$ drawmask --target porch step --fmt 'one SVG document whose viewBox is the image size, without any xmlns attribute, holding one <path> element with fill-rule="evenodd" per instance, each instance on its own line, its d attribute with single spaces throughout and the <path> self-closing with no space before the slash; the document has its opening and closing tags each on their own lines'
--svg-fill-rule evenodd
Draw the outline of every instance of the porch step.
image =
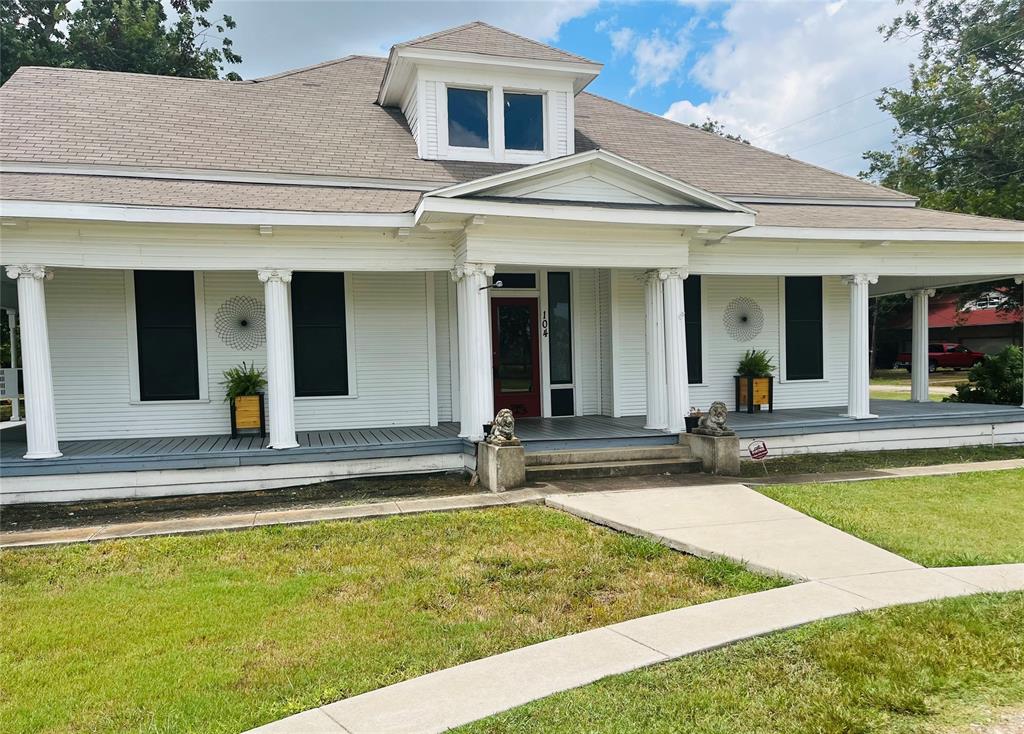
<svg viewBox="0 0 1024 734">
<path fill-rule="evenodd" d="M 555 464 L 526 467 L 527 481 L 546 481 L 562 479 L 602 478 L 610 477 L 641 476 L 660 474 L 672 474 L 695 473 L 701 471 L 701 461 L 688 458 L 669 460 L 641 460 L 583 463 Z"/>
<path fill-rule="evenodd" d="M 677 474 L 701 471 L 700 461 L 691 458 L 688 446 L 675 444 L 663 446 L 641 446 L 526 453 L 527 477 L 531 481 L 561 479 L 636 476 L 671 473 Z"/>
<path fill-rule="evenodd" d="M 565 450 L 536 452 L 527 452 L 525 458 L 527 467 L 534 467 L 556 465 L 604 463 L 627 461 L 677 460 L 690 458 L 689 446 L 677 444 L 669 445 L 608 447 L 610 448 Z"/>
</svg>

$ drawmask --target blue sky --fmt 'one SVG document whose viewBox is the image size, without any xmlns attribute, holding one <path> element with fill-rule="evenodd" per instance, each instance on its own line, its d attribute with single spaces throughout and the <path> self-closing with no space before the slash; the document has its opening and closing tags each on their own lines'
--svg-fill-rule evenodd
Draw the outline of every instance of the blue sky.
<svg viewBox="0 0 1024 734">
<path fill-rule="evenodd" d="M 890 145 L 892 122 L 878 111 L 874 99 L 883 85 L 906 85 L 907 67 L 917 53 L 916 40 L 883 42 L 876 29 L 901 11 L 893 0 L 666 0 L 662 2 L 606 2 L 602 0 L 470 0 L 215 0 L 213 11 L 233 14 L 239 27 L 230 34 L 244 60 L 239 71 L 247 79 L 357 53 L 384 56 L 391 44 L 479 19 L 604 63 L 605 68 L 588 90 L 682 123 L 700 122 L 711 116 L 759 146 L 853 175 L 863 168 L 862 152 Z"/>
</svg>

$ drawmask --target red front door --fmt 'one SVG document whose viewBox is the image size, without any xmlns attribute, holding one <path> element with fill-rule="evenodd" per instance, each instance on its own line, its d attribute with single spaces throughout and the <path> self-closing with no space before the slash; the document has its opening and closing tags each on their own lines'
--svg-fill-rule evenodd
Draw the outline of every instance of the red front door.
<svg viewBox="0 0 1024 734">
<path fill-rule="evenodd" d="M 517 418 L 526 417 L 537 417 L 541 415 L 540 359 L 538 335 L 538 317 L 537 300 L 532 298 L 492 298 L 491 305 L 493 381 L 495 411 L 508 407 Z"/>
</svg>

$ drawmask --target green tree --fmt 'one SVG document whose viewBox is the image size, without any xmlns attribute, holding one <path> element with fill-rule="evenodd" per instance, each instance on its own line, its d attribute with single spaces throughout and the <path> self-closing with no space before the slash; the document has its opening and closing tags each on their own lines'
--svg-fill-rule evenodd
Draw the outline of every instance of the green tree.
<svg viewBox="0 0 1024 734">
<path fill-rule="evenodd" d="M 925 207 L 983 215 L 1024 219 L 1024 5 L 1021 0 L 910 0 L 910 7 L 892 23 L 879 29 L 887 41 L 919 35 L 922 45 L 918 60 L 910 69 L 910 89 L 885 88 L 876 102 L 897 121 L 892 151 L 871 151 L 865 154 L 871 166 L 863 175 L 890 187 L 918 196 Z"/>
<path fill-rule="evenodd" d="M 237 25 L 228 14 L 212 20 L 208 17 L 213 0 L 169 0 L 175 17 L 169 19 L 161 0 L 84 0 L 76 10 L 70 12 L 67 0 L 0 0 L 0 83 L 4 82 L 22 65 L 37 65 L 133 72 L 187 77 L 240 79 L 236 72 L 224 73 L 224 65 L 240 63 L 241 57 L 233 51 L 232 40 L 223 34 Z"/>
<path fill-rule="evenodd" d="M 702 124 L 690 123 L 689 126 L 691 127 L 716 134 L 730 140 L 744 143 L 749 145 L 750 141 L 736 134 L 728 133 L 724 125 L 719 121 L 709 117 Z"/>
</svg>

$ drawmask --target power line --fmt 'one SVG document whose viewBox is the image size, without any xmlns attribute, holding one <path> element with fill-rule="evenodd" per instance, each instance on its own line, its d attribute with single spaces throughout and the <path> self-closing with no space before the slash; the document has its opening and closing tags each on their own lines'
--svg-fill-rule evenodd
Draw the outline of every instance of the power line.
<svg viewBox="0 0 1024 734">
<path fill-rule="evenodd" d="M 903 80 L 884 85 L 842 102 L 836 105 L 768 132 L 750 138 L 751 142 L 770 136 L 799 124 L 816 118 L 872 95 Z M 1019 30 L 980 45 L 965 53 L 973 53 L 993 44 L 1024 34 L 1024 30 Z M 1005 72 L 999 77 L 1004 76 Z"/>
</svg>

